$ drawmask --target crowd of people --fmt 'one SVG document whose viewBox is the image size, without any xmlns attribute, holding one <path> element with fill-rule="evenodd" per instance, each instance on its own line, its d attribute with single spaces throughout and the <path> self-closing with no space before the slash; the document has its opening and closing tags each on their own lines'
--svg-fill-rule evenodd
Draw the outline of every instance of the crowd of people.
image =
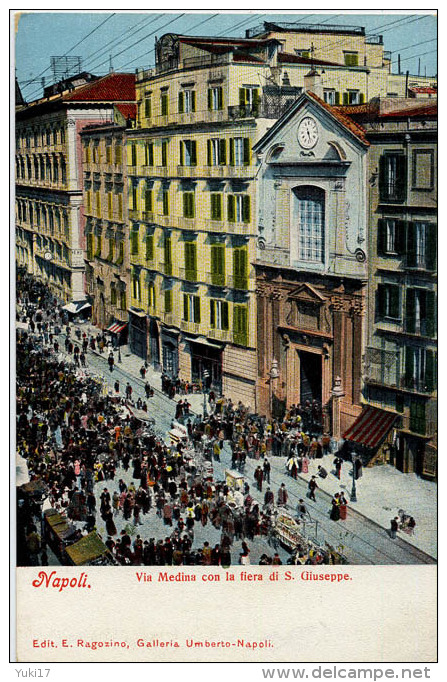
<svg viewBox="0 0 447 682">
<path fill-rule="evenodd" d="M 101 334 L 89 338 L 77 328 L 71 329 L 65 312 L 44 286 L 23 274 L 18 284 L 18 320 L 27 323 L 28 330 L 22 329 L 17 341 L 17 446 L 19 455 L 26 460 L 30 477 L 46 484 L 51 505 L 62 512 L 86 534 L 102 523 L 106 530 L 105 543 L 118 564 L 176 565 L 249 563 L 251 557 L 246 543 L 260 536 L 271 537 L 275 509 L 288 506 L 288 494 L 284 484 L 274 493 L 270 486 L 271 456 L 285 456 L 290 477 L 308 471 L 309 460 L 318 459 L 331 450 L 329 434 L 318 435 L 321 426 L 321 406 L 316 402 L 291 407 L 282 420 L 267 420 L 251 413 L 242 403 L 209 394 L 210 414 L 203 417 L 192 415 L 187 398 L 179 399 L 175 409 L 175 419 L 185 425 L 185 436 L 175 446 L 167 443 L 133 413 L 134 406 L 147 412 L 147 402 L 140 397 L 135 400 L 130 383 L 122 388 L 117 378 L 112 391 L 107 392 L 99 380 L 82 371 L 90 347 L 106 349 L 107 343 Z M 231 447 L 231 468 L 244 474 L 247 458 L 255 461 L 253 492 L 246 480 L 239 491 L 224 481 L 215 481 L 206 462 L 218 461 L 225 441 Z M 20 529 L 23 550 L 19 556 L 24 564 L 35 551 L 35 519 L 31 512 Z M 194 529 L 209 524 L 219 533 L 219 543 L 194 545 Z M 164 538 L 144 537 L 139 531 L 151 514 L 159 517 L 165 531 Z M 163 391 L 188 395 L 189 388 L 162 377 Z M 147 401 L 154 393 L 147 381 L 144 388 Z M 60 355 L 58 346 L 63 335 L 66 357 Z M 261 562 L 278 561 L 273 555 L 264 554 Z M 309 497 L 315 499 L 313 476 L 310 483 Z M 244 543 L 242 551 L 234 553 L 235 542 Z M 337 499 L 332 508 L 344 502 Z M 32 543 L 34 551 L 26 551 Z"/>
</svg>

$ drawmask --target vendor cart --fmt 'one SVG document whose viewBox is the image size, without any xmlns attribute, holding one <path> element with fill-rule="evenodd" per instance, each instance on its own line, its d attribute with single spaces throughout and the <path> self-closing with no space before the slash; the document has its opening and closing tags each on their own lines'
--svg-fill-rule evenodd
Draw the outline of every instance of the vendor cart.
<svg viewBox="0 0 447 682">
<path fill-rule="evenodd" d="M 117 563 L 113 556 L 109 551 L 107 547 L 102 541 L 99 535 L 93 531 L 65 549 L 65 553 L 67 557 L 67 564 L 75 566 L 114 565 Z"/>
<path fill-rule="evenodd" d="M 244 476 L 240 472 L 233 470 L 225 470 L 225 477 L 226 483 L 230 490 L 234 490 L 243 491 L 244 487 Z"/>
</svg>

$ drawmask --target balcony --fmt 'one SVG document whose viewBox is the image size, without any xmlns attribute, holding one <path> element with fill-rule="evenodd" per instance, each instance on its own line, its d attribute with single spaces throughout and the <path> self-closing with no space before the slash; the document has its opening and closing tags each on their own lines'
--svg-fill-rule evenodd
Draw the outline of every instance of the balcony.
<svg viewBox="0 0 447 682">
<path fill-rule="evenodd" d="M 190 282 L 197 282 L 198 280 L 198 275 L 197 270 L 192 270 L 183 268 L 179 268 L 179 278 Z"/>
<path fill-rule="evenodd" d="M 400 388 L 413 392 L 417 393 L 421 393 L 426 395 L 432 394 L 434 390 L 432 386 L 428 386 L 426 382 L 423 378 L 405 377 L 401 377 L 400 382 Z"/>
<path fill-rule="evenodd" d="M 129 209 L 128 212 L 129 219 L 138 221 L 139 219 L 140 221 L 141 214 L 139 210 L 137 209 Z"/>
<path fill-rule="evenodd" d="M 409 270 L 415 270 L 426 271 L 434 273 L 436 269 L 436 265 L 434 264 L 432 260 L 427 257 L 427 254 L 412 254 L 406 256 L 404 262 L 404 267 Z"/>
<path fill-rule="evenodd" d="M 209 329 L 207 333 L 207 336 L 215 340 L 221 341 L 224 342 L 230 342 L 231 340 L 231 333 L 229 330 L 213 329 Z"/>
<path fill-rule="evenodd" d="M 154 223 L 155 221 L 155 215 L 153 212 L 147 211 L 142 211 L 141 216 L 142 216 L 141 219 L 145 222 L 150 223 Z"/>
<path fill-rule="evenodd" d="M 212 286 L 216 286 L 225 287 L 226 285 L 226 280 L 225 273 L 216 273 L 210 272 L 206 273 L 206 283 Z"/>
<path fill-rule="evenodd" d="M 174 326 L 175 322 L 175 317 L 173 313 L 162 313 L 161 317 L 164 324 L 168 326 Z"/>
<path fill-rule="evenodd" d="M 188 321 L 184 320 L 180 320 L 180 329 L 183 331 L 188 333 L 199 334 L 200 330 L 200 324 L 198 323 Z"/>
<path fill-rule="evenodd" d="M 190 178 L 194 178 L 198 176 L 199 174 L 196 166 L 178 165 L 177 168 L 177 175 L 180 177 Z"/>
</svg>

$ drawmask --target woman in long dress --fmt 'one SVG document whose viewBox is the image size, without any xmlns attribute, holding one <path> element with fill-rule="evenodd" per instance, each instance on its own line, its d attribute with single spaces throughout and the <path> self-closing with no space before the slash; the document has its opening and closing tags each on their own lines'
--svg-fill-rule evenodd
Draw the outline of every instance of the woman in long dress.
<svg viewBox="0 0 447 682">
<path fill-rule="evenodd" d="M 340 518 L 340 504 L 339 495 L 340 494 L 336 493 L 333 498 L 332 501 L 332 506 L 330 516 L 331 520 L 338 521 Z"/>
</svg>

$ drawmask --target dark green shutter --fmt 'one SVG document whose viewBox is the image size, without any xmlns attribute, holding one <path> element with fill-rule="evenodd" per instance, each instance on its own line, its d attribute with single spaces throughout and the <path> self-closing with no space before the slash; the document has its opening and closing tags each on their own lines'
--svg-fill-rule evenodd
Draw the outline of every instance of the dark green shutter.
<svg viewBox="0 0 447 682">
<path fill-rule="evenodd" d="M 431 271 L 436 270 L 436 261 L 437 241 L 436 226 L 432 224 L 426 224 L 426 264 L 427 270 Z"/>
<path fill-rule="evenodd" d="M 179 142 L 180 161 L 180 166 L 183 166 L 184 164 L 184 142 L 182 141 Z"/>
<path fill-rule="evenodd" d="M 197 143 L 194 139 L 191 142 L 191 159 L 190 161 L 192 166 L 196 166 L 197 164 Z"/>
<path fill-rule="evenodd" d="M 234 146 L 234 138 L 230 138 L 229 143 L 229 165 L 234 166 L 235 161 Z"/>
<path fill-rule="evenodd" d="M 406 326 L 406 331 L 410 333 L 415 333 L 415 290 L 407 287 L 406 292 L 406 320 L 405 318 Z"/>
<path fill-rule="evenodd" d="M 168 313 L 172 312 L 172 290 L 168 289 L 170 290 L 165 290 L 164 294 L 165 312 Z"/>
<path fill-rule="evenodd" d="M 200 299 L 197 295 L 193 297 L 194 305 L 194 322 L 196 323 L 200 323 Z"/>
<path fill-rule="evenodd" d="M 407 160 L 406 156 L 402 155 L 397 155 L 397 169 L 396 192 L 396 196 L 395 198 L 399 201 L 404 201 L 406 197 L 407 189 Z"/>
<path fill-rule="evenodd" d="M 410 347 L 406 346 L 405 349 L 405 383 L 407 387 L 412 387 L 414 379 L 414 349 Z"/>
<path fill-rule="evenodd" d="M 153 248 L 154 244 L 154 240 L 153 235 L 146 235 L 146 260 L 150 261 L 153 260 L 154 254 L 154 250 Z"/>
<path fill-rule="evenodd" d="M 408 222 L 407 227 L 407 266 L 411 267 L 415 267 L 417 264 L 416 238 L 416 226 L 414 222 Z"/>
<path fill-rule="evenodd" d="M 226 140 L 224 139 L 220 139 L 219 142 L 219 161 L 220 165 L 225 165 L 226 163 Z"/>
<path fill-rule="evenodd" d="M 215 302 L 214 300 L 210 300 L 210 324 L 211 328 L 214 328 L 215 326 Z"/>
<path fill-rule="evenodd" d="M 425 361 L 425 382 L 427 390 L 431 392 L 435 386 L 436 375 L 435 364 L 435 359 L 436 359 L 434 351 L 430 350 L 426 350 Z"/>
<path fill-rule="evenodd" d="M 435 329 L 435 296 L 434 292 L 430 291 L 426 291 L 425 297 L 426 299 L 425 305 L 426 325 L 426 335 L 433 338 L 436 334 Z M 422 318 L 422 312 L 421 315 Z"/>
<path fill-rule="evenodd" d="M 363 104 L 365 101 L 365 95 L 364 93 L 360 93 L 360 104 Z"/>
<path fill-rule="evenodd" d="M 218 89 L 218 108 L 220 111 L 223 107 L 223 89 L 224 88 L 220 87 Z"/>
<path fill-rule="evenodd" d="M 348 105 L 349 103 L 348 93 L 346 92 L 344 92 L 343 95 L 343 105 Z"/>
<path fill-rule="evenodd" d="M 228 306 L 228 302 L 224 301 L 222 304 L 222 329 L 224 330 L 228 330 L 229 328 L 229 323 Z"/>
<path fill-rule="evenodd" d="M 383 284 L 379 284 L 377 288 L 377 311 L 380 318 L 384 317 L 386 312 L 385 308 L 386 296 L 385 291 L 385 287 Z"/>
<path fill-rule="evenodd" d="M 395 228 L 396 232 L 395 239 L 395 246 L 396 252 L 400 255 L 404 255 L 405 253 L 406 234 L 407 230 L 407 225 L 406 221 L 400 220 L 395 221 L 396 226 Z"/>
<path fill-rule="evenodd" d="M 207 165 L 210 166 L 212 165 L 212 143 L 210 139 L 208 139 L 207 142 Z"/>
<path fill-rule="evenodd" d="M 250 203 L 250 196 L 248 195 L 243 195 L 242 202 L 242 212 L 243 222 L 245 223 L 249 223 L 251 218 Z"/>
<path fill-rule="evenodd" d="M 377 244 L 377 253 L 382 256 L 386 254 L 386 245 L 387 241 L 386 239 L 387 231 L 386 227 L 388 222 L 382 218 L 378 220 Z"/>
<path fill-rule="evenodd" d="M 335 94 L 335 103 L 336 105 L 340 105 L 340 92 L 336 91 Z"/>
<path fill-rule="evenodd" d="M 235 222 L 235 196 L 231 194 L 229 194 L 227 198 L 228 217 L 228 221 L 231 222 Z"/>
<path fill-rule="evenodd" d="M 191 111 L 194 112 L 196 111 L 196 91 L 192 90 L 194 91 L 191 91 Z"/>
<path fill-rule="evenodd" d="M 400 319 L 401 315 L 400 314 L 400 287 L 392 285 L 390 287 L 390 317 L 397 319 Z"/>
<path fill-rule="evenodd" d="M 239 88 L 239 103 L 241 108 L 245 107 L 246 103 L 246 89 L 244 88 Z"/>
<path fill-rule="evenodd" d="M 250 142 L 249 138 L 244 138 L 243 141 L 243 164 L 246 165 L 250 165 Z"/>
<path fill-rule="evenodd" d="M 212 108 L 212 89 L 208 89 L 208 109 L 211 110 Z"/>
<path fill-rule="evenodd" d="M 382 155 L 379 160 L 379 190 L 380 200 L 385 200 L 388 198 L 387 177 L 387 161 L 386 156 Z"/>
<path fill-rule="evenodd" d="M 184 217 L 188 217 L 188 194 L 184 192 L 183 195 L 183 215 Z M 185 250 L 187 246 L 187 244 L 186 243 L 185 246 Z"/>
<path fill-rule="evenodd" d="M 183 294 L 183 318 L 184 320 L 188 320 L 188 298 L 186 294 Z"/>
<path fill-rule="evenodd" d="M 256 89 L 253 92 L 253 103 L 252 107 L 254 116 L 257 116 L 259 111 L 259 91 L 260 90 Z"/>
<path fill-rule="evenodd" d="M 179 113 L 183 113 L 184 111 L 184 95 L 183 91 L 180 91 L 178 95 L 178 107 Z"/>
</svg>

